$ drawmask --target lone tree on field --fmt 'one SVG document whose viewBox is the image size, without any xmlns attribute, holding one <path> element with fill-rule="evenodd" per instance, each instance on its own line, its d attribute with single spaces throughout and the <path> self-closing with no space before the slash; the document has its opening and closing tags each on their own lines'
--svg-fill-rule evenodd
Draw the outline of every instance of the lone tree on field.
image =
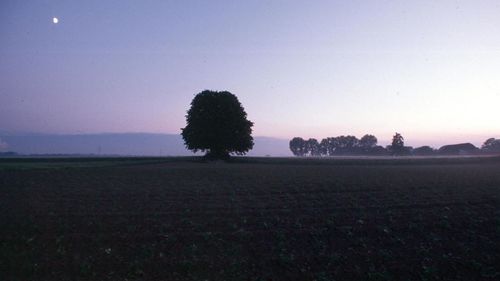
<svg viewBox="0 0 500 281">
<path fill-rule="evenodd" d="M 402 154 L 404 149 L 404 139 L 402 135 L 396 132 L 392 139 L 391 150 L 396 154 Z"/>
<path fill-rule="evenodd" d="M 215 91 L 205 90 L 195 96 L 191 103 L 191 107 L 188 111 L 186 116 L 187 126 L 181 129 L 181 134 L 188 149 L 196 152 L 198 151 L 207 152 L 205 157 L 213 159 L 227 159 L 231 153 L 242 155 L 252 149 L 254 144 L 253 139 L 251 135 L 252 131 L 253 122 L 247 120 L 247 114 L 235 95 L 227 91 Z"/>
</svg>

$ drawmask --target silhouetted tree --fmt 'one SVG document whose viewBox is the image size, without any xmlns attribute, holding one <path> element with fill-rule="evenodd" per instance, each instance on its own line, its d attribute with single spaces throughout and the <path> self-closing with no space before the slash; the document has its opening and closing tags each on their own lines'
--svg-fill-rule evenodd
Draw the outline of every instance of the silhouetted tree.
<svg viewBox="0 0 500 281">
<path fill-rule="evenodd" d="M 490 138 L 489 139 L 485 141 L 481 148 L 484 151 L 489 153 L 494 152 L 500 152 L 500 139 Z"/>
<path fill-rule="evenodd" d="M 361 152 L 361 153 L 366 154 L 372 154 L 373 151 L 378 141 L 376 137 L 372 135 L 368 134 L 366 134 L 359 140 L 359 144 Z"/>
<path fill-rule="evenodd" d="M 388 155 L 390 154 L 388 150 L 382 146 L 375 146 L 371 148 L 368 154 L 371 155 L 381 156 Z"/>
<path fill-rule="evenodd" d="M 335 154 L 355 154 L 356 150 L 359 146 L 359 141 L 355 136 L 351 136 L 349 135 L 347 136 L 340 136 L 336 138 L 336 140 L 337 146 L 335 150 Z"/>
<path fill-rule="evenodd" d="M 184 141 L 187 148 L 195 152 L 199 150 L 203 152 L 207 151 L 206 157 L 223 159 L 228 158 L 231 152 L 241 156 L 253 148 L 253 137 L 251 136 L 253 123 L 247 119 L 247 114 L 235 95 L 227 91 L 213 91 L 205 90 L 195 96 L 191 103 L 191 107 L 188 111 L 186 116 L 187 126 L 181 129 Z"/>
<path fill-rule="evenodd" d="M 320 151 L 322 155 L 324 155 L 333 156 L 336 149 L 337 149 L 338 145 L 338 139 L 334 137 L 330 137 L 323 139 L 320 144 Z"/>
<path fill-rule="evenodd" d="M 320 155 L 320 151 L 319 144 L 317 140 L 313 138 L 310 138 L 306 143 L 307 153 L 311 156 L 318 156 Z"/>
<path fill-rule="evenodd" d="M 320 155 L 324 155 L 324 156 L 328 155 L 329 142 L 328 138 L 325 138 L 324 140 L 323 138 L 319 144 L 319 151 Z"/>
<path fill-rule="evenodd" d="M 403 154 L 404 148 L 404 139 L 402 135 L 396 132 L 394 136 L 393 137 L 392 142 L 390 147 L 391 151 L 395 154 Z"/>
<path fill-rule="evenodd" d="M 290 149 L 295 156 L 304 156 L 306 152 L 306 141 L 300 137 L 295 137 L 290 141 L 289 145 Z"/>
<path fill-rule="evenodd" d="M 378 141 L 376 137 L 372 135 L 366 134 L 359 140 L 359 144 L 362 148 L 367 149 L 374 147 L 377 143 Z"/>
</svg>

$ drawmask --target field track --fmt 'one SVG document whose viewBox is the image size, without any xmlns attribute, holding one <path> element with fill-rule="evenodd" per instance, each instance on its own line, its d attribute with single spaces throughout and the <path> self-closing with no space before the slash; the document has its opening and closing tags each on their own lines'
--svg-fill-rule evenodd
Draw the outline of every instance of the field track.
<svg viewBox="0 0 500 281">
<path fill-rule="evenodd" d="M 500 280 L 500 157 L 478 158 L 406 159 L 356 159 L 235 158 L 232 163 L 215 162 L 203 163 L 197 158 L 156 158 L 0 159 L 0 280 Z"/>
</svg>

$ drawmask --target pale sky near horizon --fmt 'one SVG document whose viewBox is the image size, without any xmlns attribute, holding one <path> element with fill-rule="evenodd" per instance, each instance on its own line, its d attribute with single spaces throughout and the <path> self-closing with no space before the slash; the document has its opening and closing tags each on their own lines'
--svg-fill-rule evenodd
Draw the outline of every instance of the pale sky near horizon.
<svg viewBox="0 0 500 281">
<path fill-rule="evenodd" d="M 321 138 L 329 136 L 373 134 L 386 143 L 396 131 L 401 132 L 409 145 L 431 144 L 435 146 L 447 143 L 470 141 L 477 145 L 489 137 L 500 137 L 500 1 L 159 1 L 25 1 L 1 0 L 0 8 L 0 130 L 51 133 L 141 132 L 178 133 L 185 124 L 185 114 L 194 95 L 204 89 L 227 90 L 237 95 L 254 124 L 254 135 L 287 138 L 295 136 Z M 60 20 L 57 24 L 52 23 L 55 16 Z"/>
</svg>

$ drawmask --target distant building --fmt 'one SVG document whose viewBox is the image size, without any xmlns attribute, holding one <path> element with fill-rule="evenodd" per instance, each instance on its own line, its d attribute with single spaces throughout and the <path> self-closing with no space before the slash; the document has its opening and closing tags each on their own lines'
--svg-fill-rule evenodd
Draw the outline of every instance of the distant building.
<svg viewBox="0 0 500 281">
<path fill-rule="evenodd" d="M 447 145 L 443 146 L 438 150 L 439 154 L 448 155 L 468 155 L 475 154 L 479 152 L 479 150 L 477 147 L 470 143 L 463 143 L 459 144 Z"/>
</svg>

